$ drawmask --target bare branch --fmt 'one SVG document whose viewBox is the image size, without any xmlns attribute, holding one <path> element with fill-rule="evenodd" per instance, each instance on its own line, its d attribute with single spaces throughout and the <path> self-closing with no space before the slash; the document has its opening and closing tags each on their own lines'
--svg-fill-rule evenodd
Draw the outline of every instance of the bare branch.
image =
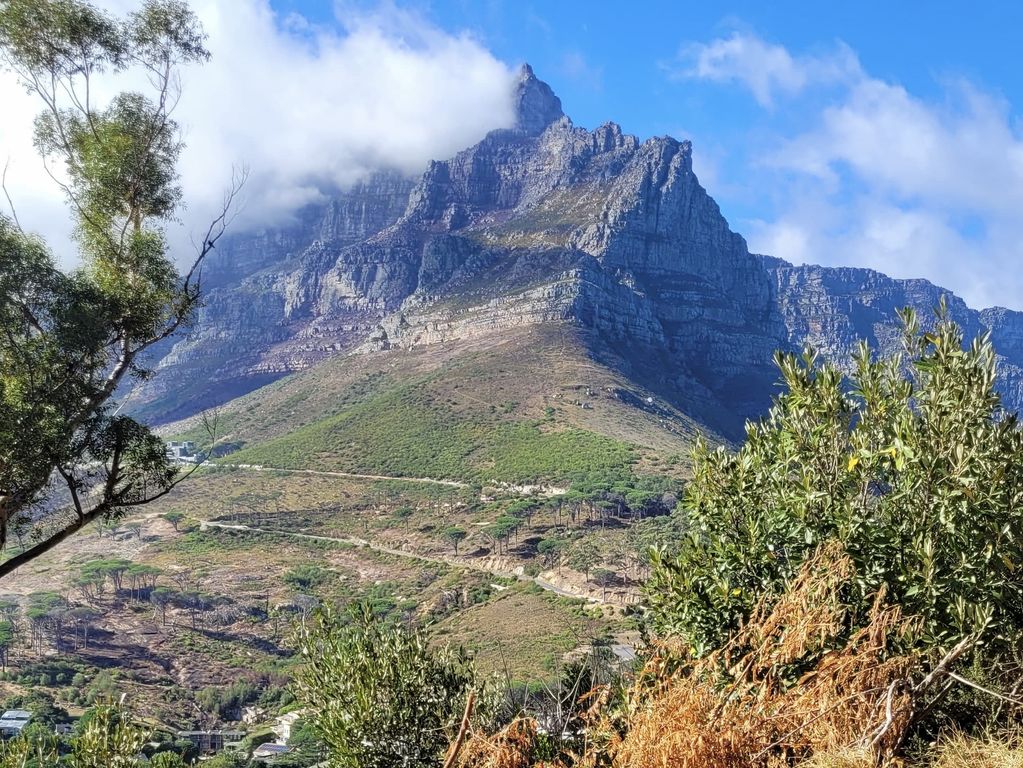
<svg viewBox="0 0 1023 768">
<path fill-rule="evenodd" d="M 954 672 L 948 672 L 948 677 L 967 686 L 998 699 L 1018 706 L 1023 706 L 1023 700 L 985 687 L 966 678 Z"/>
<path fill-rule="evenodd" d="M 62 467 L 58 465 L 57 470 L 66 483 L 79 519 L 83 518 L 85 514 L 77 489 L 77 484 L 73 477 Z"/>
<path fill-rule="evenodd" d="M 13 221 L 18 232 L 24 234 L 24 232 L 17 214 L 16 209 L 6 183 L 7 174 L 10 163 L 10 157 L 8 157 L 3 170 L 2 175 L 0 175 L 0 185 L 10 209 Z"/>
</svg>

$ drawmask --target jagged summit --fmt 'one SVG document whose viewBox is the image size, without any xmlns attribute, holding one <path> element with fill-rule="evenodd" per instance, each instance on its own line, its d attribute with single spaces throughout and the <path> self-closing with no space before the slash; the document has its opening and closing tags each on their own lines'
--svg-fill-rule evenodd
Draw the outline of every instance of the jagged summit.
<svg viewBox="0 0 1023 768">
<path fill-rule="evenodd" d="M 194 330 L 159 361 L 160 374 L 143 390 L 136 412 L 163 422 L 196 412 L 337 355 L 480 344 L 514 328 L 581 328 L 592 358 L 602 360 L 718 434 L 741 437 L 744 419 L 762 414 L 774 389 L 773 351 L 811 344 L 840 365 L 848 366 L 858 337 L 887 350 L 898 337 L 894 308 L 910 304 L 926 314 L 940 294 L 923 281 L 896 281 L 867 271 L 801 267 L 752 255 L 692 171 L 692 144 L 665 135 L 641 141 L 610 121 L 591 131 L 570 123 L 552 89 L 524 65 L 515 86 L 517 121 L 511 130 L 497 130 L 450 158 L 432 162 L 418 179 L 380 173 L 324 204 L 294 228 L 226 239 L 207 269 L 216 277 Z M 969 333 L 988 327 L 1004 360 L 998 386 L 1012 409 L 1023 405 L 1023 313 L 975 313 L 959 301 L 954 316 Z"/>
<path fill-rule="evenodd" d="M 550 124 L 564 117 L 561 102 L 549 85 L 536 77 L 531 66 L 527 63 L 522 65 L 516 85 L 515 98 L 516 120 L 515 129 L 534 136 L 541 134 Z"/>
</svg>

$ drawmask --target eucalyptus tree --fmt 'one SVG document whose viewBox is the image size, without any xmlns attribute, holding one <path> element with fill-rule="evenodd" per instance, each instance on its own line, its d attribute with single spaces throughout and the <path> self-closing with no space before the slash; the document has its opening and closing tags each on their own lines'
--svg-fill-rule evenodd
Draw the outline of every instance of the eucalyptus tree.
<svg viewBox="0 0 1023 768">
<path fill-rule="evenodd" d="M 109 518 L 167 493 L 182 476 L 166 457 L 162 443 L 147 427 L 118 412 L 115 395 L 133 379 L 146 379 L 146 352 L 187 324 L 200 299 L 201 265 L 225 230 L 240 176 L 227 194 L 224 207 L 207 228 L 188 269 L 179 274 L 164 229 L 174 219 L 182 198 L 176 166 L 182 146 L 179 128 L 171 116 L 180 94 L 181 66 L 208 60 L 201 24 L 182 0 L 145 0 L 137 11 L 117 19 L 80 0 L 0 0 L 0 62 L 13 72 L 42 108 L 35 122 L 34 143 L 54 184 L 63 192 L 71 215 L 80 267 L 62 270 L 44 241 L 22 230 L 9 193 L 10 215 L 0 215 L 0 481 L 0 547 L 7 546 L 9 529 L 30 528 L 23 550 L 0 564 L 2 577 L 92 522 Z M 129 71 L 143 74 L 144 90 L 119 93 L 106 103 L 96 101 L 97 77 Z"/>
</svg>

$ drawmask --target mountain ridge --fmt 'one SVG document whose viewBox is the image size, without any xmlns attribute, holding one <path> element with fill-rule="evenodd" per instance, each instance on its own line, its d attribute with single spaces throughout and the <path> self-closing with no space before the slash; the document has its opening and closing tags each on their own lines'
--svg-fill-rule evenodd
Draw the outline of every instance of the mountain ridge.
<svg viewBox="0 0 1023 768">
<path fill-rule="evenodd" d="M 301 211 L 291 227 L 232 238 L 209 267 L 207 304 L 189 336 L 175 344 L 132 407 L 157 423 L 178 419 L 340 354 L 365 354 L 475 338 L 533 325 L 568 324 L 591 330 L 588 354 L 633 378 L 711 430 L 738 437 L 744 421 L 764 411 L 773 389 L 772 351 L 811 345 L 844 366 L 860 336 L 890 352 L 897 340 L 895 309 L 906 304 L 925 312 L 947 294 L 952 316 L 971 334 L 990 329 L 1002 358 L 999 385 L 1010 409 L 1023 405 L 1023 313 L 1003 309 L 973 310 L 948 292 L 923 280 L 895 280 L 870 270 L 799 265 L 751 253 L 692 171 L 692 143 L 665 136 L 639 141 L 611 122 L 590 131 L 573 125 L 553 91 L 525 66 L 516 85 L 517 122 L 513 128 L 496 130 L 448 160 L 432 162 L 417 180 L 384 171 L 320 206 Z"/>
</svg>

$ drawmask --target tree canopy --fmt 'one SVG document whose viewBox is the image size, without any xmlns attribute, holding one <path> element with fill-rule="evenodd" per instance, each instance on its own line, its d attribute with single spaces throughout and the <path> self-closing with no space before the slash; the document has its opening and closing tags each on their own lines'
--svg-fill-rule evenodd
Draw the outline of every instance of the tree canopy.
<svg viewBox="0 0 1023 768">
<path fill-rule="evenodd" d="M 354 604 L 343 616 L 324 609 L 300 629 L 299 648 L 304 665 L 296 676 L 296 694 L 308 713 L 310 723 L 330 752 L 332 765 L 356 768 L 393 766 L 434 766 L 457 729 L 469 695 L 480 688 L 473 665 L 461 650 L 433 650 L 421 630 L 386 624 L 375 618 L 368 604 Z M 476 710 L 487 709 L 482 700 Z"/>
<path fill-rule="evenodd" d="M 166 493 L 178 474 L 167 458 L 161 441 L 145 426 L 119 413 L 114 401 L 119 389 L 133 378 L 147 378 L 145 352 L 188 322 L 200 297 L 200 265 L 225 230 L 232 191 L 204 236 L 189 270 L 179 275 L 164 232 L 182 202 L 176 166 L 182 145 L 179 128 L 170 117 L 179 94 L 179 67 L 208 59 L 202 28 L 186 4 L 178 0 L 148 0 L 124 18 L 114 18 L 79 0 L 0 0 L 0 62 L 14 72 L 43 108 L 35 122 L 35 144 L 54 183 L 64 192 L 74 225 L 79 267 L 62 270 L 44 242 L 21 229 L 14 205 L 0 217 L 0 469 L 0 547 L 6 546 L 10 529 L 31 529 L 30 546 L 0 564 L 0 577 L 43 552 L 96 518 L 114 515 Z M 147 92 L 122 92 L 105 104 L 95 103 L 93 82 L 97 75 L 140 69 L 149 85 Z"/>
</svg>

